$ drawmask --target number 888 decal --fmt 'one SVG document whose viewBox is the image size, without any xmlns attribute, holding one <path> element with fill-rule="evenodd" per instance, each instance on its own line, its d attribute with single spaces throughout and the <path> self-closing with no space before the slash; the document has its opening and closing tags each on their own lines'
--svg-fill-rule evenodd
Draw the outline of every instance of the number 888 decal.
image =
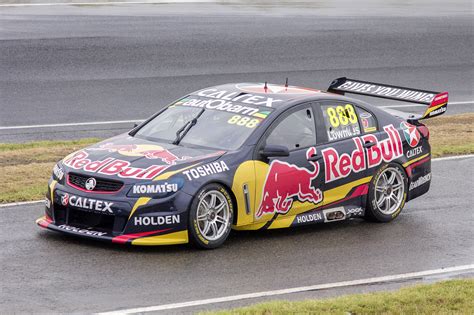
<svg viewBox="0 0 474 315">
<path fill-rule="evenodd" d="M 357 115 L 354 108 L 352 104 L 347 104 L 343 105 L 322 105 L 323 114 L 329 142 L 336 140 L 355 136 L 360 134 L 360 129 Z"/>
<path fill-rule="evenodd" d="M 230 124 L 234 124 L 240 126 L 244 126 L 248 128 L 255 128 L 261 120 L 256 118 L 246 117 L 248 116 L 233 115 L 227 122 Z"/>
</svg>

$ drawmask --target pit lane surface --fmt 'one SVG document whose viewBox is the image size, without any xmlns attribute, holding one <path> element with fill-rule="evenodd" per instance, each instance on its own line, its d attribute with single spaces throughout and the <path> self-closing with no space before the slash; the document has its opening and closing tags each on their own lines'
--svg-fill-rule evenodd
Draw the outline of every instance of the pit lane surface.
<svg viewBox="0 0 474 315">
<path fill-rule="evenodd" d="M 260 6 L 207 4 L 34 7 L 0 7 L 0 126 L 13 126 L 144 119 L 173 100 L 193 90 L 226 82 L 263 82 L 284 83 L 287 76 L 293 85 L 324 88 L 336 77 L 345 76 L 405 86 L 450 91 L 450 101 L 473 101 L 472 6 L 471 1 L 412 1 L 409 5 L 363 0 L 355 5 L 349 1 L 320 1 L 310 5 L 268 5 Z M 63 139 L 94 136 L 108 137 L 132 128 L 132 123 L 54 128 L 0 130 L 0 142 L 14 142 L 41 139 Z M 474 103 L 450 106 L 448 114 L 472 111 Z M 384 105 L 391 101 L 372 99 L 375 104 Z M 421 111 L 422 107 L 402 108 L 407 111 Z"/>
<path fill-rule="evenodd" d="M 0 208 L 0 234 L 1 268 L 0 313 L 20 312 L 93 312 L 171 303 L 271 290 L 397 274 L 470 264 L 474 263 L 474 245 L 472 238 L 473 214 L 473 184 L 471 179 L 474 162 L 472 158 L 434 161 L 432 188 L 428 194 L 409 203 L 396 221 L 388 224 L 376 224 L 358 220 L 286 230 L 233 233 L 223 248 L 211 251 L 194 250 L 184 246 L 141 248 L 116 246 L 81 240 L 42 230 L 34 225 L 34 219 L 43 213 L 41 205 Z M 309 292 L 298 297 L 308 298 L 322 295 Z M 341 294 L 349 291 L 340 288 L 331 294 Z M 203 308 L 225 307 L 225 305 L 207 305 Z M 390 286 L 376 286 L 377 289 L 394 288 Z M 175 311 L 190 312 L 189 308 Z M 282 298 L 295 298 L 290 295 Z"/>
</svg>

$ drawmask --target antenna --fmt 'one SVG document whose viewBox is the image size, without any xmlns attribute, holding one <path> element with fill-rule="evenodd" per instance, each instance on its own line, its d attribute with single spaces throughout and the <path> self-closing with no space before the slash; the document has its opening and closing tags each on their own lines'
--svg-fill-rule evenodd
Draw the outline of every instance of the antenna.
<svg viewBox="0 0 474 315">
<path fill-rule="evenodd" d="M 288 87 L 288 77 L 286 79 L 285 86 L 286 90 Z"/>
</svg>

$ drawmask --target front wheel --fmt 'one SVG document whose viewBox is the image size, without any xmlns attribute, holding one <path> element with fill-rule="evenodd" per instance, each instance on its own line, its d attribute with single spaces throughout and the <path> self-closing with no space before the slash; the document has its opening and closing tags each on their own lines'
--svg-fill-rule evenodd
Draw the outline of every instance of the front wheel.
<svg viewBox="0 0 474 315">
<path fill-rule="evenodd" d="M 209 249 L 216 248 L 222 245 L 225 241 L 230 233 L 233 216 L 233 205 L 231 197 L 227 190 L 222 185 L 216 184 L 209 184 L 202 188 L 192 202 L 189 214 L 190 218 L 189 232 L 191 242 L 197 247 Z"/>
<path fill-rule="evenodd" d="M 383 166 L 376 172 L 371 182 L 369 190 L 366 218 L 373 221 L 382 222 L 388 222 L 396 218 L 404 207 L 407 195 L 407 178 L 404 169 L 399 165 L 395 163 L 391 163 Z"/>
</svg>

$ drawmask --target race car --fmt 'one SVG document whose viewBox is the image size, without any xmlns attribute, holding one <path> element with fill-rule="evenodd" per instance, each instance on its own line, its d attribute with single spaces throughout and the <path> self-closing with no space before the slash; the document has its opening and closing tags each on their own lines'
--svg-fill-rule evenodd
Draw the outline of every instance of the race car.
<svg viewBox="0 0 474 315">
<path fill-rule="evenodd" d="M 333 80 L 327 91 L 284 85 L 261 83 L 226 84 L 196 91 L 172 103 L 130 131 L 70 154 L 56 164 L 52 172 L 46 197 L 45 215 L 36 221 L 39 226 L 50 230 L 93 239 L 132 245 L 159 245 L 191 243 L 201 248 L 217 248 L 225 242 L 231 230 L 249 230 L 274 229 L 360 218 L 387 223 L 399 215 L 406 202 L 426 193 L 430 188 L 431 175 L 429 130 L 419 121 L 443 114 L 447 110 L 448 94 L 343 78 Z M 362 101 L 346 97 L 346 92 L 427 105 L 424 113 L 419 115 L 385 110 Z"/>
</svg>

